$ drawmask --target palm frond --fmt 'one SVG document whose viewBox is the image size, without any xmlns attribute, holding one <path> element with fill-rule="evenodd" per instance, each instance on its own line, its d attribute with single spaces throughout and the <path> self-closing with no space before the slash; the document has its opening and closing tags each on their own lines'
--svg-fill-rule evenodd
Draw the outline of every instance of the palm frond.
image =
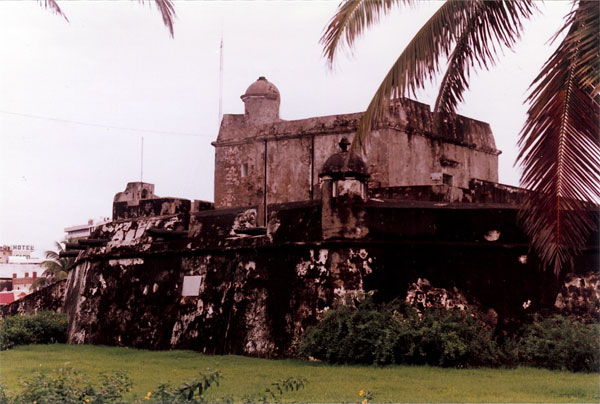
<svg viewBox="0 0 600 404">
<path fill-rule="evenodd" d="M 600 23 L 600 7 L 598 1 L 581 1 L 573 16 L 577 25 L 578 29 L 567 37 L 568 46 L 578 50 L 578 57 L 575 64 L 576 75 L 580 81 L 580 85 L 584 87 L 588 86 L 592 87 L 591 91 L 597 94 L 600 90 L 599 82 L 600 78 L 600 43 L 598 38 Z"/>
<path fill-rule="evenodd" d="M 45 254 L 46 261 L 47 260 L 55 261 L 59 259 L 59 253 L 54 251 L 46 251 Z"/>
<path fill-rule="evenodd" d="M 62 16 L 68 23 L 68 19 L 66 16 L 62 11 L 62 10 L 58 4 L 55 0 L 38 0 L 39 2 L 44 8 L 49 9 L 56 14 Z"/>
<path fill-rule="evenodd" d="M 421 88 L 439 72 L 440 59 L 450 53 L 452 44 L 456 41 L 467 25 L 473 9 L 478 1 L 469 1 L 447 0 L 417 33 L 397 59 L 383 80 L 372 99 L 359 124 L 354 138 L 352 147 L 363 147 L 368 132 L 375 127 L 382 117 L 391 99 L 403 96 L 407 93 L 415 93 L 417 89 Z"/>
<path fill-rule="evenodd" d="M 365 30 L 379 21 L 381 16 L 387 13 L 394 6 L 401 3 L 409 4 L 414 4 L 416 0 L 347 0 L 340 4 L 336 13 L 330 21 L 319 42 L 324 46 L 323 54 L 331 67 L 338 51 L 342 48 L 347 47 L 351 48 L 357 38 L 361 36 Z"/>
<path fill-rule="evenodd" d="M 533 89 L 527 99 L 530 105 L 526 122 L 520 134 L 518 163 L 523 167 L 521 185 L 534 191 L 528 197 L 520 216 L 534 248 L 546 266 L 551 267 L 557 275 L 566 263 L 570 262 L 596 226 L 597 218 L 589 202 L 597 203 L 600 199 L 600 142 L 598 138 L 600 115 L 600 101 L 597 78 L 590 78 L 589 73 L 597 69 L 598 49 L 598 17 L 600 13 L 600 3 L 593 1 L 583 1 L 569 17 L 565 25 L 570 27 L 568 34 L 544 66 L 532 84 Z M 597 51 L 590 62 L 591 55 L 595 46 Z M 585 67 L 591 62 L 595 67 Z"/>
<path fill-rule="evenodd" d="M 153 0 L 153 1 L 161 14 L 163 22 L 169 31 L 171 37 L 174 37 L 174 21 L 176 17 L 175 9 L 172 0 Z M 144 5 L 145 0 L 137 0 Z"/>
<path fill-rule="evenodd" d="M 41 277 L 34 280 L 30 288 L 32 291 L 36 291 L 46 286 L 46 279 L 42 277 Z"/>
<path fill-rule="evenodd" d="M 163 22 L 169 31 L 171 37 L 174 37 L 174 21 L 176 17 L 175 8 L 172 0 L 152 0 L 155 4 L 161 14 Z M 63 17 L 67 22 L 68 19 L 56 1 L 57 0 L 38 0 L 41 5 L 45 8 L 49 9 L 55 13 Z M 143 4 L 146 0 L 137 0 Z"/>
<path fill-rule="evenodd" d="M 536 8 L 533 2 L 527 1 L 518 2 L 508 1 L 484 1 L 476 3 L 476 7 L 470 10 L 473 14 L 468 16 L 468 20 L 463 29 L 450 56 L 447 69 L 444 75 L 433 111 L 448 114 L 455 113 L 458 105 L 463 99 L 462 95 L 469 87 L 470 69 L 476 65 L 480 68 L 487 69 L 494 64 L 498 49 L 497 43 L 510 49 L 520 37 L 522 29 L 522 20 L 529 18 Z"/>
</svg>

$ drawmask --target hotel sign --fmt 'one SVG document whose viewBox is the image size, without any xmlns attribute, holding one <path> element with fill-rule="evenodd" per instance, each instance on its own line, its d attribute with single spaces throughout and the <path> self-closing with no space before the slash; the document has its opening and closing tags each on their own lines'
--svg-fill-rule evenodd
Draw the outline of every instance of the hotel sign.
<svg viewBox="0 0 600 404">
<path fill-rule="evenodd" d="M 30 252 L 35 250 L 33 249 L 35 249 L 33 245 L 12 245 L 12 248 L 13 252 L 17 251 Z"/>
</svg>

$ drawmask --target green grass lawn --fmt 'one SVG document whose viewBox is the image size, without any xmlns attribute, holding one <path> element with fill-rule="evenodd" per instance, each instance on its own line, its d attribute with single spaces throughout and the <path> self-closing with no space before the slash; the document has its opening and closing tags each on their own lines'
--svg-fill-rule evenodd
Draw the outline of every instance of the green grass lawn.
<svg viewBox="0 0 600 404">
<path fill-rule="evenodd" d="M 375 402 L 600 402 L 600 374 L 579 374 L 528 368 L 506 369 L 445 369 L 421 366 L 390 366 L 381 368 L 370 366 L 335 366 L 295 360 L 268 360 L 229 355 L 225 356 L 209 356 L 190 351 L 151 351 L 99 346 L 56 345 L 23 346 L 0 352 L 0 383 L 5 385 L 11 395 L 21 390 L 20 382 L 37 371 L 50 372 L 66 364 L 94 378 L 103 372 L 111 373 L 120 370 L 126 370 L 133 381 L 133 391 L 125 398 L 131 401 L 142 398 L 147 392 L 155 390 L 158 384 L 164 382 L 178 385 L 207 369 L 220 370 L 225 378 L 220 386 L 210 390 L 206 398 L 213 399 L 232 395 L 238 402 L 243 394 L 261 392 L 273 382 L 291 376 L 302 376 L 309 380 L 304 389 L 283 396 L 286 402 L 359 402 L 359 389 L 372 390 Z"/>
</svg>

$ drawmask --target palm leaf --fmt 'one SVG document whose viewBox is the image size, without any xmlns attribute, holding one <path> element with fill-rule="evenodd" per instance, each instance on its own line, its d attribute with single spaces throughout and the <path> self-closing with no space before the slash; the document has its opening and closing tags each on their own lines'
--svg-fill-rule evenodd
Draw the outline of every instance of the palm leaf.
<svg viewBox="0 0 600 404">
<path fill-rule="evenodd" d="M 600 3 L 594 1 L 584 2 L 568 17 L 565 27 L 570 27 L 568 34 L 546 63 L 533 83 L 531 92 L 527 99 L 530 105 L 526 122 L 520 134 L 518 163 L 523 167 L 521 185 L 533 191 L 527 199 L 520 217 L 536 251 L 546 266 L 552 267 L 556 275 L 577 254 L 591 232 L 596 228 L 597 220 L 595 210 L 588 201 L 600 201 L 600 142 L 598 138 L 600 115 L 600 99 L 598 93 L 598 78 L 589 74 L 598 71 L 598 35 Z"/>
<path fill-rule="evenodd" d="M 62 10 L 55 0 L 38 0 L 39 2 L 44 8 L 49 9 L 56 14 L 62 16 L 68 23 L 68 19 L 66 16 L 62 11 Z"/>
<path fill-rule="evenodd" d="M 174 5 L 172 0 L 152 0 L 155 4 L 161 14 L 163 22 L 169 31 L 172 38 L 174 35 L 174 22 L 176 15 Z M 68 19 L 56 1 L 57 0 L 38 0 L 41 5 L 45 8 L 49 9 L 55 13 L 61 16 L 68 21 Z M 143 0 L 137 0 L 142 4 L 146 1 Z"/>
<path fill-rule="evenodd" d="M 476 63 L 478 67 L 487 69 L 494 64 L 497 53 L 497 42 L 510 49 L 520 37 L 522 29 L 522 19 L 530 17 L 535 9 L 534 3 L 528 2 L 515 2 L 483 1 L 471 10 L 474 14 L 468 16 L 468 21 L 463 30 L 449 59 L 448 67 L 442 81 L 433 111 L 448 114 L 455 113 L 459 103 L 463 101 L 462 95 L 469 87 L 470 70 Z"/>
<path fill-rule="evenodd" d="M 472 66 L 476 63 L 485 69 L 491 63 L 499 45 L 512 46 L 520 33 L 522 20 L 529 17 L 535 8 L 531 0 L 518 2 L 510 1 L 489 2 L 482 0 L 465 1 L 455 0 L 448 0 L 429 20 L 418 32 L 395 62 L 376 92 L 359 124 L 353 145 L 363 147 L 368 132 L 376 127 L 382 119 L 391 99 L 405 96 L 409 94 L 415 95 L 417 90 L 423 88 L 440 70 L 440 60 L 450 56 L 451 69 L 442 84 L 442 93 L 439 99 L 439 110 L 453 112 L 458 102 L 462 99 L 461 94 L 466 88 L 469 70 L 463 70 L 463 66 Z M 468 52 L 461 53 L 460 50 L 468 48 Z"/>
<path fill-rule="evenodd" d="M 404 96 L 407 92 L 414 94 L 417 89 L 421 88 L 439 72 L 439 60 L 450 52 L 452 44 L 463 31 L 475 2 L 468 2 L 449 0 L 440 7 L 437 11 L 418 32 L 392 66 L 374 95 L 358 126 L 352 147 L 363 147 L 368 132 L 375 127 L 382 119 L 391 99 Z"/>
<path fill-rule="evenodd" d="M 319 42 L 324 46 L 324 55 L 331 66 L 339 49 L 346 47 L 351 48 L 358 37 L 362 35 L 364 31 L 374 24 L 379 22 L 381 15 L 386 14 L 394 6 L 400 3 L 410 4 L 414 4 L 416 0 L 349 0 L 340 4 L 337 12 L 330 21 Z"/>
<path fill-rule="evenodd" d="M 174 37 L 174 20 L 176 17 L 175 9 L 172 0 L 153 0 L 157 8 L 161 14 L 163 22 L 168 29 L 170 33 L 171 37 Z M 144 4 L 145 0 L 138 0 L 140 3 Z"/>
</svg>

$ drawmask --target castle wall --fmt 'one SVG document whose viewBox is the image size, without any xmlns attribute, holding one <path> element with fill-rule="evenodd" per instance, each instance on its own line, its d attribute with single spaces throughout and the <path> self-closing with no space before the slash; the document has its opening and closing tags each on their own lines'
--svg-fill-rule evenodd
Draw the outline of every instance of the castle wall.
<svg viewBox="0 0 600 404">
<path fill-rule="evenodd" d="M 106 344 L 155 349 L 185 348 L 210 353 L 230 353 L 274 357 L 290 355 L 306 327 L 317 322 L 326 310 L 341 302 L 367 292 L 374 292 L 377 299 L 405 298 L 409 286 L 424 278 L 437 287 L 459 290 L 470 302 L 497 312 L 499 324 L 526 314 L 523 303 L 531 300 L 530 311 L 553 306 L 558 286 L 551 271 L 540 272 L 538 262 L 516 222 L 517 207 L 507 205 L 444 205 L 415 201 L 392 203 L 388 202 L 344 203 L 344 197 L 332 201 L 330 215 L 337 217 L 336 225 L 354 230 L 356 218 L 365 232 L 353 239 L 322 239 L 326 224 L 319 201 L 270 206 L 266 234 L 250 235 L 235 231 L 255 226 L 256 207 L 205 211 L 192 214 L 187 236 L 158 238 L 146 231 L 151 228 L 166 228 L 181 218 L 166 216 L 115 222 L 103 226 L 93 237 L 108 239 L 106 246 L 90 248 L 78 258 L 77 266 L 69 273 L 65 310 L 69 317 L 69 342 L 74 343 Z M 587 252 L 577 258 L 576 268 L 583 273 L 592 270 L 597 263 L 597 250 L 592 247 L 597 234 Z M 189 287 L 190 277 L 199 282 L 190 295 Z"/>
<path fill-rule="evenodd" d="M 215 209 L 234 207 L 259 205 L 264 202 L 265 177 L 264 142 L 256 141 L 243 141 L 230 144 L 225 147 L 217 147 L 215 157 L 215 182 Z M 247 169 L 246 176 L 242 175 L 242 168 L 245 164 Z"/>
<path fill-rule="evenodd" d="M 261 125 L 253 125 L 245 121 L 243 116 L 228 115 L 224 117 L 218 139 L 214 144 L 216 158 L 215 175 L 215 209 L 276 203 L 302 201 L 320 198 L 319 173 L 328 157 L 339 150 L 338 144 L 342 137 L 352 138 L 362 114 L 358 113 L 304 119 L 295 121 L 279 121 Z M 498 182 L 498 153 L 488 124 L 459 116 L 443 122 L 435 129 L 434 116 L 427 105 L 405 99 L 394 106 L 379 127 L 371 133 L 362 157 L 369 169 L 371 187 L 391 187 L 415 185 L 437 185 L 450 182 L 454 187 L 467 188 L 471 179 Z"/>
<path fill-rule="evenodd" d="M 312 137 L 299 137 L 294 139 L 271 140 L 267 142 L 267 204 L 276 203 L 281 203 L 293 201 L 304 201 L 312 199 L 311 185 L 314 183 L 314 174 L 311 174 L 312 168 Z"/>
</svg>

